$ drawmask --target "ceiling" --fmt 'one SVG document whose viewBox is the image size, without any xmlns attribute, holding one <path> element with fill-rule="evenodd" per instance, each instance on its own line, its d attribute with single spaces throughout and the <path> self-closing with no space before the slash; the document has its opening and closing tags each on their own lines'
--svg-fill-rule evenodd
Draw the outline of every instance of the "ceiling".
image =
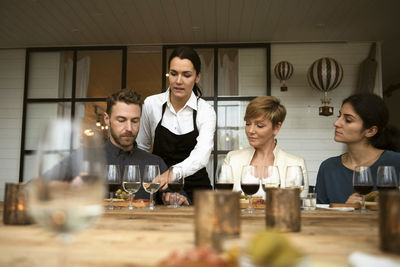
<svg viewBox="0 0 400 267">
<path fill-rule="evenodd" d="M 0 48 L 72 46 L 116 45 L 199 43 L 243 43 L 266 42 L 315 42 L 338 41 L 395 41 L 400 39 L 400 22 L 399 17 L 400 1 L 396 0 L 224 0 L 13 0 L 0 0 Z"/>
</svg>

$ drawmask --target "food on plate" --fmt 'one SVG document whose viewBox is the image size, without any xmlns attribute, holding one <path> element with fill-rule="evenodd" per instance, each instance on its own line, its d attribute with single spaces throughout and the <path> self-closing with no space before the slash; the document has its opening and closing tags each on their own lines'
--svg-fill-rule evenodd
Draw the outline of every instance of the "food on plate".
<svg viewBox="0 0 400 267">
<path fill-rule="evenodd" d="M 268 231 L 264 231 L 257 234 L 252 238 L 246 251 L 252 261 L 259 266 L 291 266 L 300 260 L 304 255 L 297 248 L 293 247 L 289 241 L 281 234 L 276 232 Z"/>
<path fill-rule="evenodd" d="M 128 194 L 124 191 L 123 191 L 120 189 L 119 188 L 116 192 L 116 196 L 121 199 L 127 200 L 129 198 Z"/>
<path fill-rule="evenodd" d="M 264 209 L 265 207 L 265 200 L 260 197 L 256 197 L 258 198 L 252 198 L 252 205 L 254 209 Z M 242 199 L 241 197 L 240 202 L 240 207 L 241 209 L 245 209 L 247 208 L 249 204 L 249 200 L 244 198 Z"/>
<path fill-rule="evenodd" d="M 378 191 L 373 191 L 371 192 L 365 196 L 365 200 L 371 202 L 377 202 L 377 199 L 379 195 Z"/>
<path fill-rule="evenodd" d="M 136 199 L 132 201 L 132 205 L 137 208 L 141 208 L 146 207 L 148 206 L 149 200 L 147 199 Z M 129 200 L 120 199 L 118 198 L 114 198 L 113 201 L 113 205 L 116 207 L 128 207 L 129 205 Z M 110 201 L 110 199 L 105 199 L 104 201 L 104 205 L 107 206 L 109 205 Z"/>
<path fill-rule="evenodd" d="M 182 252 L 173 252 L 159 263 L 158 266 L 175 267 L 184 267 L 188 266 L 195 267 L 231 267 L 236 266 L 229 262 L 222 256 L 218 254 L 210 248 L 206 247 L 199 247 L 192 249 L 186 250 Z"/>
</svg>

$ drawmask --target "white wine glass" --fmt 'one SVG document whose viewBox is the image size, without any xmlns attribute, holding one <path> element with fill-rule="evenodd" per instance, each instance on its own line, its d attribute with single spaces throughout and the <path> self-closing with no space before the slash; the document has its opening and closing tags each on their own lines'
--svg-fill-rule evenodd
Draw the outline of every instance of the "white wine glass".
<svg viewBox="0 0 400 267">
<path fill-rule="evenodd" d="M 183 190 L 184 184 L 183 171 L 181 167 L 179 166 L 172 166 L 169 168 L 168 177 L 168 187 L 173 193 L 174 191 L 174 204 L 167 207 L 172 208 L 177 208 L 181 206 L 177 203 L 177 193 Z"/>
<path fill-rule="evenodd" d="M 122 186 L 123 184 L 123 189 L 128 193 L 129 197 L 129 205 L 128 209 L 130 210 L 134 209 L 133 205 L 132 204 L 134 194 L 139 190 L 141 185 L 141 181 L 140 170 L 139 165 L 125 165 L 123 177 L 123 181 Z"/>
<path fill-rule="evenodd" d="M 397 180 L 396 170 L 394 166 L 379 166 L 377 170 L 377 186 L 378 190 L 398 190 L 398 178 Z"/>
<path fill-rule="evenodd" d="M 241 186 L 242 190 L 249 198 L 249 205 L 247 209 L 243 210 L 243 212 L 248 213 L 254 213 L 255 211 L 252 206 L 252 195 L 256 193 L 259 189 L 260 185 L 260 182 L 258 170 L 257 166 L 249 165 L 247 165 L 242 167 L 241 180 Z"/>
<path fill-rule="evenodd" d="M 308 188 L 306 187 L 305 180 L 302 167 L 297 165 L 293 165 L 295 166 L 287 166 L 285 183 L 285 187 L 288 188 L 298 188 L 300 192 L 301 208 L 303 211 L 305 208 L 305 203 L 307 196 L 308 192 Z"/>
<path fill-rule="evenodd" d="M 232 190 L 234 185 L 234 181 L 232 168 L 231 165 L 225 164 L 223 164 L 218 168 L 216 178 L 215 189 L 220 190 Z"/>
<path fill-rule="evenodd" d="M 362 206 L 360 211 L 362 212 L 366 212 L 365 201 L 365 196 L 373 190 L 373 183 L 371 171 L 369 167 L 365 166 L 356 166 L 353 173 L 353 187 L 355 191 L 361 195 L 362 195 Z"/>
<path fill-rule="evenodd" d="M 114 210 L 113 199 L 116 191 L 121 188 L 121 181 L 120 170 L 119 165 L 114 165 L 110 164 L 112 165 L 106 165 L 106 178 L 108 185 L 108 189 L 110 201 L 109 206 L 106 208 L 109 210 Z"/>
<path fill-rule="evenodd" d="M 95 129 L 88 131 L 80 122 L 63 119 L 55 119 L 48 124 L 40 141 L 37 154 L 38 176 L 29 181 L 27 188 L 28 196 L 28 212 L 35 221 L 46 230 L 56 233 L 61 241 L 65 244 L 70 243 L 73 234 L 88 229 L 103 212 L 103 202 L 105 190 L 105 180 L 104 173 L 105 157 L 103 147 L 103 134 Z M 66 257 L 62 257 L 63 262 Z"/>
<path fill-rule="evenodd" d="M 160 170 L 158 165 L 145 165 L 144 173 L 143 178 L 143 186 L 144 190 L 150 194 L 150 198 L 149 205 L 147 209 L 151 210 L 155 210 L 157 208 L 154 206 L 153 199 L 153 194 L 157 192 L 160 187 Z"/>
<path fill-rule="evenodd" d="M 266 193 L 266 188 L 276 188 L 280 187 L 281 181 L 280 175 L 279 171 L 278 166 L 274 166 L 270 165 L 271 166 L 263 166 L 263 168 L 261 178 L 262 176 L 261 181 L 263 189 Z"/>
<path fill-rule="evenodd" d="M 288 188 L 299 188 L 300 192 L 306 191 L 308 192 L 307 188 L 304 188 L 305 184 L 303 172 L 302 167 L 297 165 L 293 165 L 295 166 L 287 166 L 286 172 L 285 187 Z"/>
</svg>

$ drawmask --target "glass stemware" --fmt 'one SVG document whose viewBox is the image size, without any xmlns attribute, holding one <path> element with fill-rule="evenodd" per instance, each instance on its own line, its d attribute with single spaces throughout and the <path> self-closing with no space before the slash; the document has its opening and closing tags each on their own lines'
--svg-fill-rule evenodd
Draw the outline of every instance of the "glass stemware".
<svg viewBox="0 0 400 267">
<path fill-rule="evenodd" d="M 285 187 L 288 188 L 299 188 L 300 190 L 300 194 L 301 196 L 307 193 L 308 193 L 308 188 L 305 188 L 305 182 L 302 167 L 297 165 L 293 165 L 295 166 L 287 166 L 285 183 Z"/>
<path fill-rule="evenodd" d="M 354 168 L 353 177 L 353 187 L 355 191 L 361 195 L 362 195 L 362 203 L 361 212 L 365 212 L 366 211 L 365 204 L 365 196 L 373 190 L 373 183 L 371 171 L 369 167 L 365 166 L 358 166 Z"/>
<path fill-rule="evenodd" d="M 139 165 L 126 165 L 124 169 L 123 180 L 123 188 L 129 195 L 129 205 L 128 209 L 130 210 L 134 209 L 133 205 L 132 204 L 133 198 L 133 194 L 137 192 L 140 188 L 141 184 L 141 180 L 140 171 Z"/>
<path fill-rule="evenodd" d="M 67 244 L 72 238 L 72 234 L 88 228 L 103 211 L 103 201 L 105 189 L 104 167 L 105 161 L 103 146 L 103 134 L 95 129 L 88 133 L 80 122 L 63 119 L 57 119 L 50 122 L 40 140 L 37 157 L 39 175 L 28 183 L 28 211 L 37 223 L 47 230 L 57 233 L 62 241 Z"/>
<path fill-rule="evenodd" d="M 232 168 L 231 166 L 226 164 L 222 164 L 217 171 L 215 187 L 215 189 L 220 190 L 232 190 L 234 185 L 234 181 Z"/>
<path fill-rule="evenodd" d="M 249 205 L 247 209 L 243 210 L 243 212 L 249 213 L 253 213 L 256 211 L 253 209 L 252 202 L 252 195 L 256 193 L 259 190 L 260 182 L 257 166 L 249 165 L 242 167 L 241 180 L 241 186 L 242 190 L 249 198 Z"/>
<path fill-rule="evenodd" d="M 281 182 L 280 181 L 280 175 L 279 170 L 277 166 L 264 166 L 262 172 L 262 177 L 261 181 L 263 190 L 266 192 L 266 188 L 272 187 L 270 188 L 276 188 L 280 187 Z"/>
<path fill-rule="evenodd" d="M 153 202 L 153 194 L 159 190 L 160 186 L 160 170 L 158 165 L 146 165 L 144 170 L 143 181 L 143 187 L 150 195 L 149 207 L 147 209 L 151 210 L 155 210 L 156 209 Z"/>
<path fill-rule="evenodd" d="M 173 193 L 174 191 L 174 204 L 167 207 L 172 208 L 177 208 L 181 206 L 177 203 L 177 193 L 183 190 L 184 184 L 183 171 L 181 167 L 177 166 L 172 166 L 169 168 L 168 177 L 168 187 Z"/>
<path fill-rule="evenodd" d="M 110 201 L 109 205 L 106 209 L 112 210 L 114 209 L 113 200 L 115 192 L 121 187 L 121 181 L 120 170 L 119 165 L 106 165 L 106 177 L 108 184 L 108 189 Z"/>
<path fill-rule="evenodd" d="M 398 181 L 396 173 L 396 170 L 394 166 L 379 166 L 377 170 L 377 186 L 378 190 L 397 190 L 398 188 Z"/>
</svg>

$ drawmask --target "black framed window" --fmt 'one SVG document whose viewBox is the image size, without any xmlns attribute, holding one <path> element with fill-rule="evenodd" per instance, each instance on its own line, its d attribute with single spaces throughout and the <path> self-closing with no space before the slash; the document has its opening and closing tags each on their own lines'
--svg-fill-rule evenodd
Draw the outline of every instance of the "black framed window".
<svg viewBox="0 0 400 267">
<path fill-rule="evenodd" d="M 105 127 L 102 115 L 106 108 L 106 96 L 121 88 L 130 87 L 139 92 L 143 98 L 164 91 L 168 88 L 167 69 L 168 56 L 177 45 L 166 45 L 164 46 L 135 46 L 41 48 L 27 48 L 26 55 L 22 132 L 21 134 L 20 181 L 28 180 L 36 175 L 34 163 L 34 154 L 44 126 L 48 119 L 55 117 L 75 118 L 82 117 L 91 127 Z M 190 45 L 199 53 L 202 63 L 202 70 L 200 84 L 204 99 L 213 106 L 217 114 L 217 128 L 214 139 L 214 149 L 207 168 L 212 180 L 216 169 L 223 161 L 229 151 L 248 146 L 244 131 L 243 115 L 248 102 L 258 95 L 271 95 L 270 68 L 270 44 L 248 44 Z M 108 130 L 104 128 L 105 138 Z"/>
<path fill-rule="evenodd" d="M 21 139 L 20 168 L 19 175 L 20 182 L 31 179 L 37 175 L 34 159 L 34 155 L 38 142 L 44 131 L 44 127 L 48 120 L 55 117 L 74 118 L 82 118 L 88 127 L 104 127 L 102 120 L 102 115 L 105 110 L 105 102 L 107 94 L 126 86 L 126 47 L 80 47 L 68 48 L 29 48 L 26 52 L 26 62 L 23 109 L 23 121 Z M 104 128 L 105 135 L 108 130 Z"/>
</svg>

